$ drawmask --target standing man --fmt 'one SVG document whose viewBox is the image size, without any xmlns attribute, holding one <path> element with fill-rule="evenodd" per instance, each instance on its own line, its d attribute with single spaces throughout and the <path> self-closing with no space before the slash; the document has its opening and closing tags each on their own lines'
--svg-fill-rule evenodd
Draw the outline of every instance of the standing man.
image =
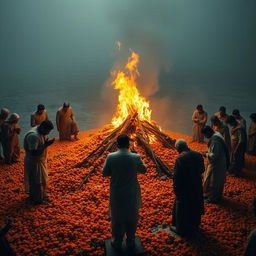
<svg viewBox="0 0 256 256">
<path fill-rule="evenodd" d="M 62 140 L 71 140 L 71 135 L 74 135 L 74 139 L 78 141 L 78 137 L 77 136 L 79 132 L 78 126 L 74 116 L 72 108 L 70 107 L 70 103 L 66 102 L 64 102 L 63 107 L 58 109 L 56 116 L 56 121 L 57 129 L 59 132 L 59 139 Z"/>
<path fill-rule="evenodd" d="M 140 186 L 137 179 L 137 173 L 146 173 L 146 167 L 141 158 L 138 154 L 129 152 L 129 138 L 126 134 L 122 134 L 117 139 L 117 144 L 119 151 L 109 154 L 106 159 L 103 168 L 103 177 L 109 176 L 111 177 L 110 186 L 110 209 L 112 220 L 112 233 L 113 239 L 111 244 L 115 249 L 120 250 L 121 248 L 124 234 L 126 233 L 126 244 L 127 248 L 133 248 L 135 245 L 135 235 L 138 219 L 138 211 L 141 206 L 141 199 Z"/>
<path fill-rule="evenodd" d="M 239 123 L 236 120 L 233 116 L 229 116 L 227 120 L 227 122 L 231 127 L 231 143 L 230 162 L 230 166 L 229 170 L 232 176 L 237 177 L 239 177 L 241 173 L 242 169 L 244 165 L 244 156 L 246 149 L 246 140 L 247 140 L 245 131 L 243 126 Z"/>
<path fill-rule="evenodd" d="M 10 164 L 19 162 L 20 153 L 19 136 L 20 132 L 20 128 L 18 124 L 20 118 L 18 114 L 14 113 L 12 114 L 11 114 L 7 121 L 4 122 L 1 126 L 1 139 L 3 150 L 4 157 L 4 161 L 6 164 Z"/>
<path fill-rule="evenodd" d="M 234 109 L 232 113 L 232 114 L 236 120 L 237 121 L 242 125 L 246 132 L 246 120 L 240 115 L 240 111 L 238 109 Z"/>
<path fill-rule="evenodd" d="M 203 183 L 203 189 L 205 198 L 207 203 L 218 203 L 222 198 L 223 191 L 226 178 L 226 172 L 229 166 L 229 155 L 227 147 L 225 142 L 223 138 L 220 133 L 214 131 L 210 126 L 207 126 L 201 130 L 203 134 L 209 140 L 208 145 L 208 151 L 203 154 L 208 159 L 206 170 L 204 174 Z"/>
<path fill-rule="evenodd" d="M 212 116 L 210 120 L 211 120 L 211 128 L 215 131 L 219 132 L 222 136 L 226 144 L 228 151 L 230 152 L 231 147 L 231 143 L 230 134 L 228 126 L 224 123 L 220 121 L 220 120 L 216 115 Z"/>
<path fill-rule="evenodd" d="M 25 135 L 24 142 L 25 155 L 24 162 L 24 168 L 25 188 L 28 193 L 29 191 L 29 197 L 33 204 L 46 204 L 47 195 L 46 191 L 48 184 L 47 156 L 47 147 L 51 145 L 54 141 L 54 139 L 49 140 L 47 136 L 53 128 L 52 122 L 48 120 L 42 122 L 39 126 L 34 127 Z"/>
<path fill-rule="evenodd" d="M 3 160 L 4 159 L 3 154 L 1 139 L 1 126 L 5 121 L 8 117 L 9 113 L 9 110 L 6 108 L 2 108 L 0 114 L 0 160 Z"/>
<path fill-rule="evenodd" d="M 31 127 L 34 127 L 40 125 L 43 121 L 48 120 L 49 120 L 48 114 L 46 110 L 45 111 L 45 106 L 41 104 L 40 103 L 37 107 L 37 111 L 34 112 L 31 116 Z"/>
<path fill-rule="evenodd" d="M 202 180 L 201 175 L 205 170 L 204 165 L 204 161 L 202 155 L 198 152 L 190 150 L 185 140 L 179 139 L 181 140 L 176 141 L 175 146 L 179 154 L 178 158 L 176 159 L 174 173 L 173 183 L 173 187 L 176 198 L 174 204 L 172 215 L 172 230 L 179 235 L 184 236 L 188 236 L 192 235 L 198 228 L 201 223 L 201 216 L 204 212 L 204 204 L 203 197 Z"/>
<path fill-rule="evenodd" d="M 226 113 L 226 107 L 222 106 L 218 109 L 220 110 L 216 113 L 214 114 L 224 123 L 228 122 L 227 121 L 228 115 Z"/>
<path fill-rule="evenodd" d="M 253 155 L 255 155 L 256 157 L 256 113 L 252 113 L 250 116 L 251 121 L 248 131 L 248 146 L 247 151 L 248 149 L 248 154 Z"/>
<path fill-rule="evenodd" d="M 206 126 L 205 125 L 207 121 L 207 113 L 203 110 L 203 106 L 202 105 L 198 105 L 192 116 L 193 126 L 193 142 L 202 142 L 204 141 L 204 137 L 201 132 L 201 129 Z"/>
</svg>

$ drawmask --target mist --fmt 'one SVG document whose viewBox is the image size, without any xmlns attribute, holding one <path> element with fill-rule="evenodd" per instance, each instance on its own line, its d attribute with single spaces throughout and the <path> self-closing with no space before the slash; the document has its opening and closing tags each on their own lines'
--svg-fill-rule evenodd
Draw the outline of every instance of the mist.
<svg viewBox="0 0 256 256">
<path fill-rule="evenodd" d="M 24 132 L 28 129 L 30 115 L 39 103 L 45 104 L 52 120 L 55 120 L 56 111 L 64 101 L 70 101 L 81 130 L 96 128 L 110 121 L 117 103 L 117 92 L 108 86 L 110 81 L 110 72 L 116 63 L 125 62 L 130 48 L 140 55 L 139 69 L 141 74 L 138 84 L 141 94 L 150 100 L 153 118 L 164 128 L 183 133 L 191 134 L 191 114 L 197 104 L 203 104 L 210 117 L 222 105 L 226 106 L 229 113 L 236 107 L 247 120 L 250 113 L 256 112 L 256 104 L 254 99 L 256 79 L 255 70 L 256 43 L 255 24 L 256 2 L 252 0 L 245 1 L 235 0 L 218 1 L 188 0 L 138 0 L 121 1 L 115 0 L 44 0 L 39 1 L 29 0 L 17 1 L 1 0 L 0 5 L 0 107 L 5 107 L 21 115 L 21 125 Z M 116 41 L 122 41 L 122 55 L 116 51 Z"/>
</svg>

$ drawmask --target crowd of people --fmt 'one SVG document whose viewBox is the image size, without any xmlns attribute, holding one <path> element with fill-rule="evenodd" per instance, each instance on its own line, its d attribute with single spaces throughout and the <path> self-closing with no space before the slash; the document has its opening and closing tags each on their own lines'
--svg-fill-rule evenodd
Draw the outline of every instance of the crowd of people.
<svg viewBox="0 0 256 256">
<path fill-rule="evenodd" d="M 49 116 L 43 104 L 39 104 L 36 111 L 31 116 L 31 129 L 25 134 L 24 141 L 25 158 L 24 159 L 24 171 L 25 188 L 29 195 L 30 203 L 37 204 L 45 204 L 49 200 L 46 191 L 48 184 L 47 155 L 47 149 L 54 141 L 54 139 L 49 140 L 48 135 L 54 127 L 52 122 L 49 120 Z M 13 164 L 19 162 L 20 154 L 19 134 L 21 130 L 19 124 L 20 116 L 16 113 L 14 113 L 9 116 L 9 109 L 3 108 L 0 114 L 0 155 L 1 159 L 4 164 Z M 74 117 L 73 111 L 69 102 L 64 102 L 63 106 L 59 108 L 56 114 L 56 124 L 59 135 L 59 140 L 72 140 L 73 135 L 75 140 L 78 140 L 79 131 L 77 123 Z"/>
<path fill-rule="evenodd" d="M 186 237 L 193 236 L 201 224 L 201 216 L 204 212 L 204 203 L 210 203 L 217 204 L 221 202 L 227 173 L 238 178 L 242 173 L 245 152 L 256 156 L 256 112 L 250 115 L 251 123 L 247 132 L 245 120 L 236 108 L 231 115 L 227 115 L 225 107 L 220 107 L 219 111 L 210 118 L 210 127 L 207 123 L 207 114 L 202 105 L 198 105 L 192 116 L 193 128 L 193 141 L 203 143 L 206 137 L 208 141 L 208 150 L 204 152 L 197 152 L 190 149 L 186 141 L 182 139 L 176 140 L 175 147 L 179 154 L 176 160 L 174 169 L 173 184 L 174 193 L 176 197 L 172 212 L 172 231 L 178 235 Z M 138 173 L 146 173 L 147 168 L 138 153 L 129 151 L 130 138 L 125 134 L 121 134 L 117 139 L 118 152 L 108 154 L 103 167 L 103 176 L 110 176 L 110 210 L 113 240 L 111 244 L 117 250 L 122 250 L 123 237 L 126 233 L 126 247 L 132 249 L 135 245 L 135 236 L 138 220 L 138 212 L 141 205 L 141 198 L 140 187 L 137 177 Z M 32 204 L 47 204 L 49 200 L 47 193 L 48 180 L 47 159 L 47 148 L 55 141 L 47 136 L 54 127 L 48 116 L 44 106 L 40 104 L 31 116 L 31 128 L 24 137 L 24 147 L 25 151 L 24 170 L 25 187 Z M 0 139 L 3 150 L 3 163 L 12 164 L 19 161 L 20 146 L 18 137 L 20 130 L 18 123 L 20 118 L 18 114 L 14 113 L 9 116 L 9 110 L 4 108 L 0 115 Z M 71 140 L 73 135 L 76 141 L 79 131 L 72 109 L 66 101 L 56 114 L 56 124 L 60 140 Z M 207 158 L 207 165 L 204 164 L 204 157 Z"/>
</svg>

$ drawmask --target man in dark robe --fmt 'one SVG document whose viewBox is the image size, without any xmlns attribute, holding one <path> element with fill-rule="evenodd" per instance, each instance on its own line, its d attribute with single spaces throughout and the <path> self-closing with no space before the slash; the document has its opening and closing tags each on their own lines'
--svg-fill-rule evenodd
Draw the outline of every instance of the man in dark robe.
<svg viewBox="0 0 256 256">
<path fill-rule="evenodd" d="M 231 127 L 231 143 L 230 162 L 230 166 L 229 171 L 233 177 L 239 177 L 241 173 L 242 169 L 244 165 L 244 157 L 246 149 L 246 143 L 247 139 L 246 137 L 246 133 L 243 126 L 239 123 L 237 121 L 233 116 L 229 116 L 227 120 L 227 122 Z"/>
<path fill-rule="evenodd" d="M 188 236 L 192 235 L 198 228 L 201 223 L 201 216 L 204 212 L 203 190 L 202 185 L 202 179 L 201 174 L 205 171 L 204 162 L 202 155 L 198 152 L 190 150 L 185 140 L 178 140 L 175 145 L 176 148 L 179 153 L 180 154 L 176 160 L 174 173 L 173 184 L 174 192 L 176 197 L 172 214 L 172 223 L 173 225 L 171 229 L 176 233 L 181 236 Z"/>
</svg>

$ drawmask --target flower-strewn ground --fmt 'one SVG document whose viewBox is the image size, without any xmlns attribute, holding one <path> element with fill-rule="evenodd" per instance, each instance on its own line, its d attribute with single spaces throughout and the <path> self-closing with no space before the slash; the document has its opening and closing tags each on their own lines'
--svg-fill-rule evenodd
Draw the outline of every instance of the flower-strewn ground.
<svg viewBox="0 0 256 256">
<path fill-rule="evenodd" d="M 26 199 L 27 195 L 24 190 L 23 181 L 23 151 L 20 163 L 9 166 L 0 165 L 0 206 L 1 226 L 6 219 L 13 219 L 13 228 L 6 235 L 17 255 L 104 255 L 104 240 L 111 237 L 110 220 L 108 216 L 109 184 L 109 178 L 103 178 L 101 174 L 101 168 L 107 155 L 93 162 L 99 167 L 80 191 L 73 192 L 91 169 L 74 169 L 63 172 L 64 170 L 85 158 L 103 138 L 97 129 L 80 133 L 80 140 L 76 142 L 62 142 L 56 141 L 49 149 L 48 161 L 49 177 L 49 194 L 52 202 L 47 205 L 39 206 L 31 206 Z M 145 158 L 144 152 L 138 150 L 148 167 L 148 172 L 144 175 L 139 175 L 139 181 L 141 185 L 143 207 L 140 211 L 140 218 L 137 232 L 148 255 L 217 255 L 242 255 L 250 231 L 255 227 L 256 220 L 252 212 L 252 200 L 255 195 L 256 157 L 246 156 L 247 169 L 243 178 L 237 178 L 227 177 L 224 194 L 225 200 L 219 205 L 205 204 L 205 214 L 202 219 L 201 232 L 192 240 L 176 238 L 164 230 L 154 233 L 152 228 L 160 225 L 171 226 L 171 214 L 174 198 L 171 179 L 159 180 L 155 178 L 156 172 L 154 165 L 150 160 Z M 153 146 L 155 151 L 171 168 L 178 154 L 174 151 L 164 148 L 159 144 Z M 200 151 L 206 150 L 206 144 L 189 143 L 191 148 Z M 167 132 L 173 138 L 183 138 L 191 142 L 191 137 L 171 132 Z"/>
</svg>

